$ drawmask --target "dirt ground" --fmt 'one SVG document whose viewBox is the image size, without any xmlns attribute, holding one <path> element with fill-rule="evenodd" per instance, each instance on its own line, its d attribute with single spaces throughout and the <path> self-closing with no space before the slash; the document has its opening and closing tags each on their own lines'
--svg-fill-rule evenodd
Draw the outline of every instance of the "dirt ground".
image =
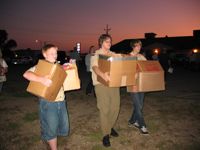
<svg viewBox="0 0 200 150">
<path fill-rule="evenodd" d="M 58 148 L 61 150 L 105 150 L 161 150 L 200 150 L 200 72 L 193 72 L 179 68 L 175 68 L 174 74 L 170 75 L 167 82 L 165 91 L 159 92 L 146 93 L 144 111 L 145 120 L 150 133 L 149 135 L 141 135 L 138 130 L 127 126 L 127 123 L 132 111 L 132 102 L 125 88 L 121 88 L 121 108 L 118 120 L 115 127 L 120 136 L 116 138 L 111 138 L 111 148 L 104 148 L 101 141 L 102 137 L 100 129 L 98 109 L 96 107 L 96 100 L 93 95 L 89 96 L 85 95 L 85 89 L 87 78 L 84 71 L 79 72 L 82 80 L 82 86 L 81 90 L 68 92 L 66 93 L 70 122 L 70 135 L 67 137 L 58 137 Z M 22 74 L 29 66 L 10 66 L 9 68 L 8 81 L 5 83 L 3 91 L 0 96 L 0 150 L 45 150 L 46 148 L 42 141 L 40 139 L 40 127 L 38 117 L 38 99 L 25 91 L 28 83 L 25 79 L 22 78 Z"/>
</svg>

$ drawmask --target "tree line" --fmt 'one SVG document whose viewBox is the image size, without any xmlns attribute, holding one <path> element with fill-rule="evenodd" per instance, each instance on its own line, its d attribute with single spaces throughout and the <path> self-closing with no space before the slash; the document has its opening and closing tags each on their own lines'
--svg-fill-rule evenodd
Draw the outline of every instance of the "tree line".
<svg viewBox="0 0 200 150">
<path fill-rule="evenodd" d="M 2 53 L 3 58 L 10 58 L 10 59 L 14 57 L 13 55 L 15 54 L 12 52 L 12 48 L 13 49 L 17 47 L 17 42 L 13 39 L 8 39 L 8 34 L 6 30 L 4 30 L 0 29 L 0 50 Z"/>
</svg>

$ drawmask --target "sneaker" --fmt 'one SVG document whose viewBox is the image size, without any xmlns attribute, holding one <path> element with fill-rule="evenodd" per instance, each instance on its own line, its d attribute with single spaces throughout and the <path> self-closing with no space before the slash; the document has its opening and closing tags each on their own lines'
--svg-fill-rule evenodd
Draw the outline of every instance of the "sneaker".
<svg viewBox="0 0 200 150">
<path fill-rule="evenodd" d="M 129 122 L 128 123 L 129 128 L 130 127 L 134 127 L 138 129 L 139 127 L 139 126 L 138 122 L 133 123 Z"/>
<path fill-rule="evenodd" d="M 102 141 L 104 146 L 106 147 L 110 147 L 111 146 L 109 138 L 109 135 L 105 135 L 107 136 L 104 136 Z"/>
<path fill-rule="evenodd" d="M 111 130 L 111 134 L 110 135 L 114 137 L 118 137 L 120 135 L 116 132 L 117 131 L 112 128 Z"/>
<path fill-rule="evenodd" d="M 143 125 L 140 129 L 141 133 L 144 134 L 149 134 L 147 128 L 144 126 Z"/>
</svg>

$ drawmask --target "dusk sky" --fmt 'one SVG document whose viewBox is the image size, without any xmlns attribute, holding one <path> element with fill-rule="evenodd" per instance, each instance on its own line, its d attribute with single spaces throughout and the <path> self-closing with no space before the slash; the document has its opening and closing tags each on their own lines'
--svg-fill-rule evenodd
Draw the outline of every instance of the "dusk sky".
<svg viewBox="0 0 200 150">
<path fill-rule="evenodd" d="M 145 32 L 153 32 L 157 34 L 157 37 L 161 37 L 166 35 L 171 36 L 191 36 L 194 29 L 200 29 L 200 0 L 31 0 L 0 0 L 0 29 L 4 29 L 8 32 L 9 36 L 17 41 L 18 45 L 17 49 L 26 48 L 38 49 L 44 41 L 55 44 L 62 50 L 70 50 L 75 46 L 76 42 L 80 42 L 82 49 L 87 50 L 89 46 L 94 45 L 97 49 L 97 40 L 100 34 L 105 33 L 104 29 L 107 23 L 111 28 L 110 34 L 112 35 L 114 44 L 124 39 L 133 38 L 143 38 Z M 35 40 L 41 41 L 36 44 Z"/>
</svg>

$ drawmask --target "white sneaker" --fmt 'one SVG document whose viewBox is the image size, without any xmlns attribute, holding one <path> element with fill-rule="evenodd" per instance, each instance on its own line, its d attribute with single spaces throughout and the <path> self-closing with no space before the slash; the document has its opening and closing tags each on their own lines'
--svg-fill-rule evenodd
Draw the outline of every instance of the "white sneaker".
<svg viewBox="0 0 200 150">
<path fill-rule="evenodd" d="M 129 122 L 128 125 L 130 127 L 134 127 L 139 128 L 139 126 L 138 122 L 132 123 Z"/>
<path fill-rule="evenodd" d="M 136 128 L 139 128 L 139 126 L 138 122 L 135 122 L 134 125 Z"/>
<path fill-rule="evenodd" d="M 144 126 L 141 127 L 143 128 L 140 128 L 141 133 L 144 134 L 149 134 L 147 128 Z"/>
</svg>

